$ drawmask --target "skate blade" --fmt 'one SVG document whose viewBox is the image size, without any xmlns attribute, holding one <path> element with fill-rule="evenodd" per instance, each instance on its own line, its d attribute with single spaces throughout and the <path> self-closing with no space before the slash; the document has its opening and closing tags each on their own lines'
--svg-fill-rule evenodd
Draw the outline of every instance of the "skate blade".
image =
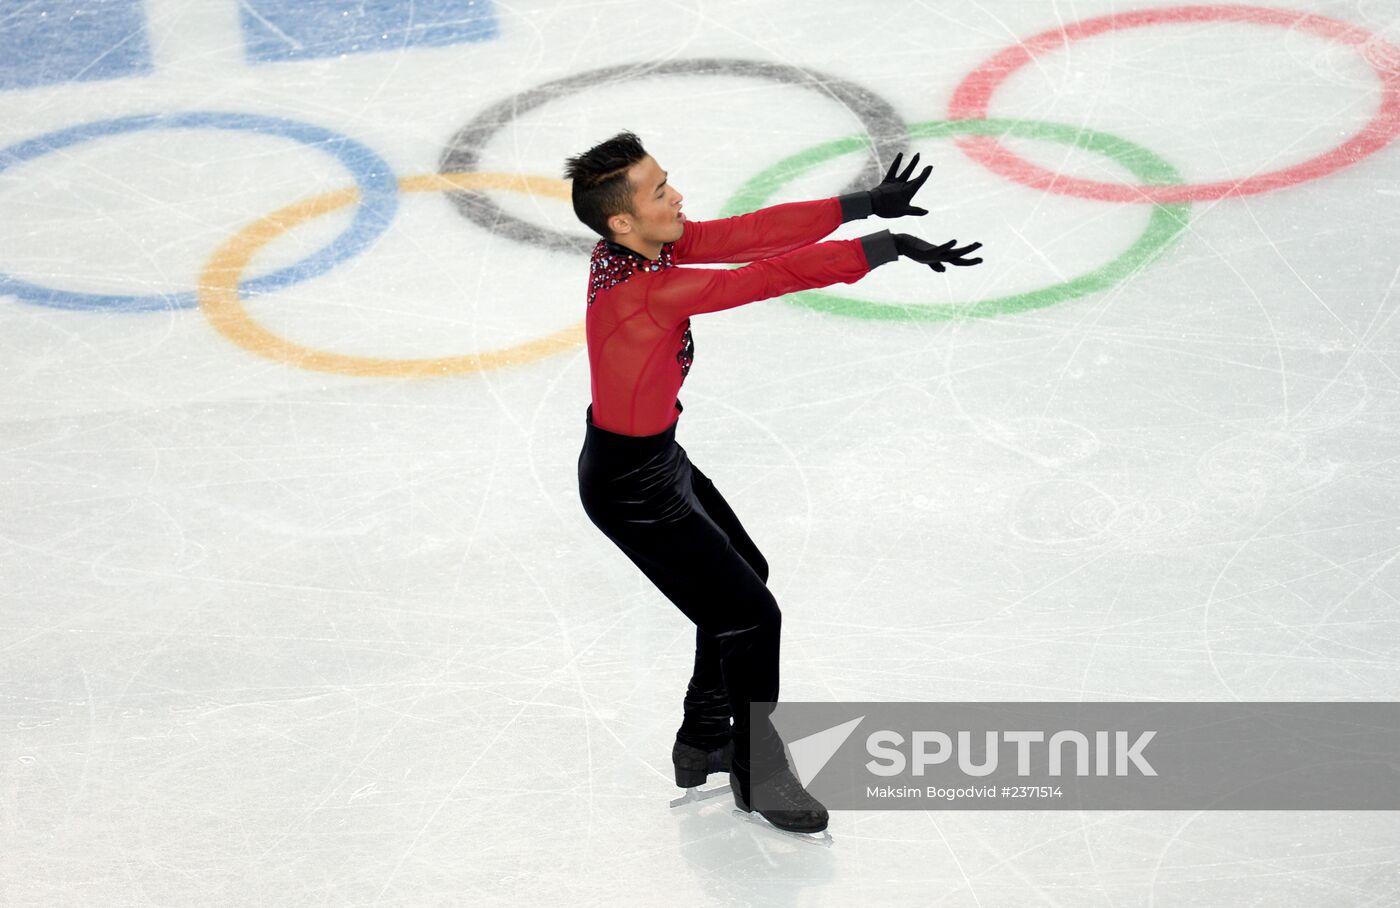
<svg viewBox="0 0 1400 908">
<path fill-rule="evenodd" d="M 702 802 L 731 792 L 730 786 L 723 785 L 708 789 L 697 787 L 686 788 L 684 795 L 670 801 L 670 807 L 675 808 L 686 804 Z"/>
<path fill-rule="evenodd" d="M 736 807 L 731 811 L 736 816 L 772 832 L 810 844 L 826 847 L 831 847 L 834 841 L 828 829 L 813 833 L 799 832 L 783 829 L 774 825 L 756 811 L 747 813 Z"/>
</svg>

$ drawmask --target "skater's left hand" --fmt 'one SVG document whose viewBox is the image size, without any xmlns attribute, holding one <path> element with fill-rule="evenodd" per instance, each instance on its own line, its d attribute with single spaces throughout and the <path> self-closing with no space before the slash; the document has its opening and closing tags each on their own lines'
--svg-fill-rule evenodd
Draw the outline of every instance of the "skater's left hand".
<svg viewBox="0 0 1400 908">
<path fill-rule="evenodd" d="M 941 273 L 945 271 L 945 264 L 967 267 L 981 263 L 983 258 L 966 258 L 967 254 L 981 248 L 982 244 L 977 242 L 961 247 L 955 247 L 957 240 L 951 240 L 939 245 L 933 245 L 917 237 L 901 233 L 892 234 L 899 255 L 927 265 L 934 270 Z"/>
<path fill-rule="evenodd" d="M 931 173 L 932 165 L 926 166 L 916 179 L 910 177 L 919 161 L 919 153 L 915 154 L 902 174 L 898 172 L 904 156 L 902 152 L 895 158 L 881 184 L 870 192 L 873 215 L 885 218 L 897 218 L 907 216 L 920 216 L 928 213 L 926 209 L 910 205 L 914 194 L 920 189 Z"/>
</svg>

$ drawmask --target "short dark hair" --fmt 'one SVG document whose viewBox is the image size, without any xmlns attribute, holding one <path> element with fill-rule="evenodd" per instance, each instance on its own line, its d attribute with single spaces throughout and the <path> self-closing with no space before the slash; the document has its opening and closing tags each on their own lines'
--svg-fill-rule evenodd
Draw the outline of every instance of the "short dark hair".
<svg viewBox="0 0 1400 908">
<path fill-rule="evenodd" d="M 624 131 L 582 153 L 566 159 L 564 176 L 572 182 L 571 197 L 574 210 L 578 219 L 605 239 L 612 239 L 607 222 L 614 214 L 632 214 L 632 187 L 627 177 L 628 169 L 648 155 L 640 139 L 631 131 Z"/>
</svg>

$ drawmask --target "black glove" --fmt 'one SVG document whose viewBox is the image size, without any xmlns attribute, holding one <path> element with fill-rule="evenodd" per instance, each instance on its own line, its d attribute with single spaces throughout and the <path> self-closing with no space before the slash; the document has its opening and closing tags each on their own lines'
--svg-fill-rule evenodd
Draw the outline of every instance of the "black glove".
<svg viewBox="0 0 1400 908">
<path fill-rule="evenodd" d="M 927 166 L 916 179 L 911 180 L 910 176 L 918 163 L 920 155 L 916 153 L 902 174 L 898 173 L 904 153 L 900 152 L 891 165 L 881 184 L 872 190 L 840 196 L 843 222 L 865 218 L 874 215 L 885 218 L 926 215 L 927 209 L 914 207 L 910 204 L 914 195 L 931 174 L 932 166 Z"/>
<path fill-rule="evenodd" d="M 936 246 L 909 234 L 896 233 L 892 235 L 897 253 L 902 256 L 927 265 L 936 271 L 941 273 L 945 271 L 944 265 L 969 266 L 981 263 L 981 258 L 965 259 L 965 255 L 981 247 L 980 241 L 958 249 L 954 247 L 956 239 Z"/>
<path fill-rule="evenodd" d="M 928 213 L 926 209 L 911 206 L 912 198 L 928 178 L 933 166 L 926 166 L 916 179 L 911 180 L 910 176 L 918 164 L 920 155 L 916 153 L 902 174 L 898 173 L 903 157 L 902 151 L 896 157 L 880 185 L 874 189 L 870 190 L 873 214 L 883 218 L 893 218 L 924 215 Z"/>
</svg>

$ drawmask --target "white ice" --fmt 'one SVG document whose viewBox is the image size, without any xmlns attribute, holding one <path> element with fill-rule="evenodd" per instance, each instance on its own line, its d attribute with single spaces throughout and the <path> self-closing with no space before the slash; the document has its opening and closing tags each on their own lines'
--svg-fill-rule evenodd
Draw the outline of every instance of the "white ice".
<svg viewBox="0 0 1400 908">
<path fill-rule="evenodd" d="M 693 627 L 585 518 L 574 475 L 590 387 L 583 346 L 484 372 L 415 379 L 315 372 L 232 344 L 196 307 L 147 312 L 67 311 L 0 296 L 0 903 L 11 905 L 510 905 L 1375 906 L 1400 904 L 1400 816 L 1365 811 L 835 811 L 829 851 L 780 840 L 732 817 L 729 798 L 672 812 L 671 746 L 692 657 Z M 1158 260 L 1109 288 L 1016 315 L 958 320 L 860 320 L 773 300 L 698 318 L 678 438 L 733 505 L 771 564 L 770 586 L 784 611 L 783 700 L 1400 700 L 1400 143 L 1326 176 L 1272 192 L 1192 204 L 1188 228 Z M 446 141 L 484 107 L 551 79 L 615 63 L 723 56 L 811 66 L 877 91 L 909 122 L 941 119 L 961 77 L 996 51 L 1059 24 L 1162 2 L 686 2 L 494 0 L 496 39 L 264 65 L 244 61 L 235 0 L 149 0 L 151 75 L 0 91 L 0 146 L 107 116 L 187 110 L 242 111 L 314 123 L 364 142 L 403 176 L 433 172 Z M 1139 142 L 1197 183 L 1265 173 L 1321 155 L 1361 129 L 1380 106 L 1381 84 L 1361 54 L 1296 29 L 1208 21 L 1093 37 L 1021 70 L 994 96 L 992 115 L 1079 125 Z M 105 293 L 189 292 L 229 238 L 276 208 L 348 185 L 346 170 L 319 152 L 266 135 L 192 130 L 101 138 L 0 171 L 0 271 L 34 283 Z M 396 220 L 370 248 L 321 276 L 246 302 L 258 325 L 309 348 L 382 359 L 494 351 L 569 328 L 584 317 L 585 260 L 513 242 L 467 221 L 439 193 L 402 194 Z M 729 77 L 674 76 L 585 91 L 526 112 L 489 143 L 483 168 L 557 178 L 564 158 L 626 126 L 640 133 L 699 219 L 716 216 L 743 182 L 786 155 L 860 130 L 855 118 L 820 92 Z M 1029 189 L 983 169 L 945 139 L 914 143 L 934 167 L 923 219 L 845 225 L 838 237 L 889 227 L 937 240 L 982 241 L 984 264 L 939 275 L 905 261 L 885 267 L 845 295 L 935 307 L 1033 291 L 1101 267 L 1142 233 L 1149 209 Z M 1400 45 L 1400 11 L 1391 0 L 1270 0 L 1342 20 Z M 348 208 L 277 237 L 252 262 L 255 275 L 299 260 L 349 224 Z M 1128 182 L 1118 165 L 1054 143 L 1018 138 L 1006 146 L 1045 167 L 1091 179 Z M 564 201 L 502 192 L 499 203 L 522 218 L 584 236 Z M 849 155 L 793 181 L 775 200 L 832 196 L 858 171 Z"/>
</svg>

